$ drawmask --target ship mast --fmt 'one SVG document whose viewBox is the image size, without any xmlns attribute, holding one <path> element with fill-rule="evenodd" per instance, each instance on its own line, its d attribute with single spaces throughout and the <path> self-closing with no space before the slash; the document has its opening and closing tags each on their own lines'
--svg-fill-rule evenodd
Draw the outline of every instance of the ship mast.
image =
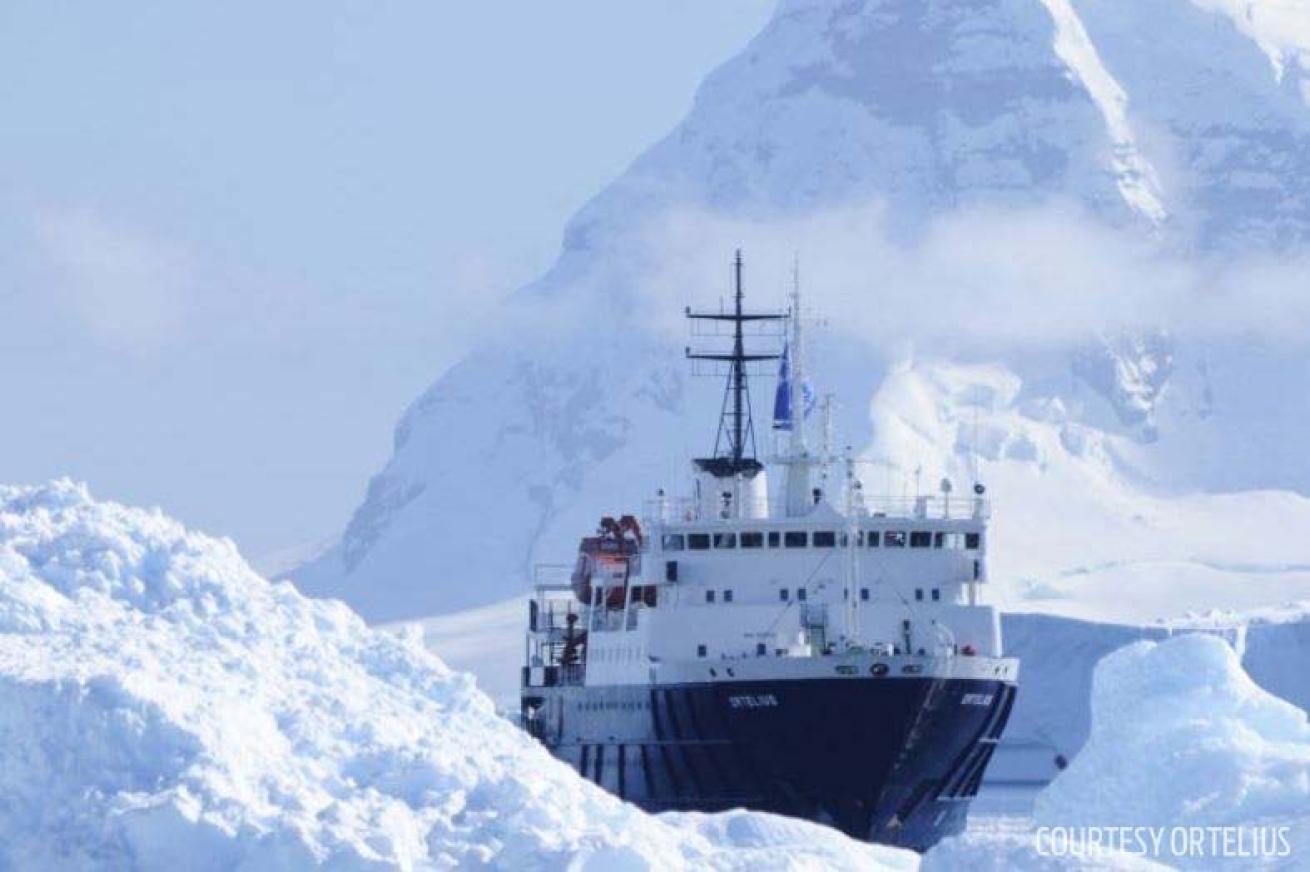
<svg viewBox="0 0 1310 872">
<path fill-rule="evenodd" d="M 812 491 L 812 467 L 817 465 L 819 459 L 810 453 L 806 432 L 805 359 L 799 267 L 799 260 L 794 263 L 790 313 L 790 330 L 788 356 L 789 374 L 788 397 L 790 417 L 789 424 L 790 430 L 787 451 L 773 460 L 786 468 L 784 511 L 787 516 L 795 517 L 807 514 L 813 506 Z"/>
<path fill-rule="evenodd" d="M 800 457 L 807 454 L 804 402 L 805 364 L 801 318 L 801 300 L 799 262 L 798 256 L 793 263 L 793 284 L 791 294 L 791 330 L 789 354 L 790 377 L 789 398 L 791 412 L 789 453 L 793 457 Z"/>
<path fill-rule="evenodd" d="M 727 378 L 713 457 L 695 459 L 696 467 L 718 478 L 752 478 L 764 467 L 755 456 L 755 436 L 747 381 L 748 365 L 756 362 L 778 360 L 781 355 L 748 353 L 745 348 L 745 325 L 750 322 L 782 321 L 787 315 L 772 313 L 750 313 L 743 311 L 744 292 L 742 278 L 743 265 L 741 251 L 737 250 L 734 263 L 734 300 L 732 311 L 715 313 L 694 312 L 688 307 L 685 313 L 689 320 L 731 324 L 732 349 L 729 353 L 686 350 L 687 359 L 726 364 Z"/>
</svg>

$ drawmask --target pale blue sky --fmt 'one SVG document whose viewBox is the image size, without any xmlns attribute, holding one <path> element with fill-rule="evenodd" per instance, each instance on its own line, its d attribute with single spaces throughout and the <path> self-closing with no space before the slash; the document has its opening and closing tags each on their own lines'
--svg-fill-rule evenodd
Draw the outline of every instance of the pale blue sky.
<svg viewBox="0 0 1310 872">
<path fill-rule="evenodd" d="M 486 305 L 542 270 L 552 258 L 566 217 L 682 116 L 702 76 L 763 26 L 773 0 L 497 2 L 90 3 L 11 0 L 0 7 L 0 409 L 0 482 L 30 482 L 65 474 L 88 481 L 96 495 L 161 507 L 190 523 L 235 538 L 248 555 L 261 558 L 335 534 L 388 453 L 392 426 L 405 404 L 460 354 Z"/>
</svg>

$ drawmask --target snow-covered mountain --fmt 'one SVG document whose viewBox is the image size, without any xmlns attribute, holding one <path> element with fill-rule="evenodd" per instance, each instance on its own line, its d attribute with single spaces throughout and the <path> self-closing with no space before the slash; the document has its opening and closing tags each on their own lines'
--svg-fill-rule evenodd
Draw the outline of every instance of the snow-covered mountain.
<svg viewBox="0 0 1310 872">
<path fill-rule="evenodd" d="M 1305 322 L 1286 263 L 1310 237 L 1310 9 L 1277 0 L 881 0 L 841 3 L 783 0 L 763 33 L 705 80 L 686 119 L 570 221 L 557 264 L 513 299 L 498 329 L 411 405 L 396 430 L 395 451 L 333 549 L 292 574 L 304 591 L 342 597 L 373 622 L 444 613 L 505 599 L 526 589 L 534 562 L 565 562 L 599 515 L 632 511 L 659 486 L 678 486 L 682 460 L 711 446 L 716 388 L 687 377 L 675 320 L 683 305 L 724 294 L 732 246 L 746 246 L 748 291 L 759 305 L 779 304 L 793 250 L 801 249 L 810 300 L 832 320 L 812 365 L 822 388 L 840 393 L 839 430 L 887 471 L 881 485 L 900 491 L 915 467 L 988 477 L 998 506 L 997 577 L 1011 599 L 1068 594 L 1080 569 L 1123 585 L 1165 566 L 1218 583 L 1266 572 L 1307 592 L 1307 550 L 1273 529 L 1308 510 L 1292 491 L 1309 492 L 1310 353 L 1293 340 Z M 1021 492 L 1024 518 L 1053 519 L 1035 527 L 1002 519 Z M 939 427 L 931 437 L 897 424 L 929 415 Z M 1161 596 L 1157 610 L 1172 614 L 1196 607 L 1203 594 L 1182 605 Z M 1262 490 L 1223 499 L 1205 493 Z"/>
</svg>

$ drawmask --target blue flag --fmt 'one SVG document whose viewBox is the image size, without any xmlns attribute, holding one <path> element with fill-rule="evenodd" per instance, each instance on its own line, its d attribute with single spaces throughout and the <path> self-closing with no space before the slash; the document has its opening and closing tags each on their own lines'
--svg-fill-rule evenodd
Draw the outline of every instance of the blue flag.
<svg viewBox="0 0 1310 872">
<path fill-rule="evenodd" d="M 789 358 L 789 347 L 785 343 L 781 359 L 773 415 L 773 428 L 779 430 L 790 430 L 792 426 L 791 393 L 791 384 Z M 801 385 L 804 407 L 804 414 L 807 418 L 814 405 L 814 393 L 808 380 Z"/>
</svg>

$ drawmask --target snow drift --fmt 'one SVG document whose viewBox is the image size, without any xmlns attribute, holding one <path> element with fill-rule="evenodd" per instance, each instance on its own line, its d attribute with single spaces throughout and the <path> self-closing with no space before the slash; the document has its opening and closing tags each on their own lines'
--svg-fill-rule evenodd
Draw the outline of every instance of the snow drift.
<svg viewBox="0 0 1310 872">
<path fill-rule="evenodd" d="M 195 534 L 159 513 L 94 502 L 83 487 L 64 481 L 34 488 L 0 487 L 0 868 L 280 869 L 285 868 L 842 868 L 913 869 L 919 860 L 906 852 L 861 844 L 815 824 L 750 813 L 651 817 L 582 781 L 497 714 L 467 676 L 451 672 L 413 639 L 371 630 L 341 603 L 307 600 L 288 584 L 270 584 L 250 570 L 231 542 Z"/>
<path fill-rule="evenodd" d="M 1108 656 L 1096 667 L 1092 691 L 1092 727 L 1087 744 L 1071 764 L 1037 799 L 1035 814 L 1038 824 L 1054 826 L 1290 826 L 1290 847 L 1303 850 L 1310 835 L 1310 725 L 1305 712 L 1259 688 L 1243 670 L 1235 650 L 1214 635 L 1186 634 L 1161 642 L 1139 641 Z M 1166 861 L 1203 864 L 1211 858 L 1165 856 Z"/>
</svg>

